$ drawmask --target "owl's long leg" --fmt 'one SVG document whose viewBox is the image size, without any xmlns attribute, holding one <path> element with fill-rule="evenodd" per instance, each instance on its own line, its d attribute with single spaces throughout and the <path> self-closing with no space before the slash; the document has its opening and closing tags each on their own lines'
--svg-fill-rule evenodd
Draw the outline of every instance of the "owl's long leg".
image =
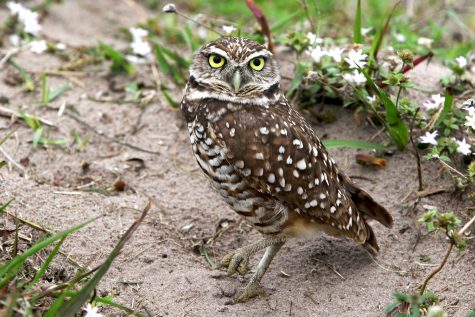
<svg viewBox="0 0 475 317">
<path fill-rule="evenodd" d="M 231 275 L 237 272 L 243 275 L 247 272 L 247 268 L 250 256 L 260 250 L 266 248 L 265 254 L 257 266 L 254 274 L 246 287 L 236 299 L 235 302 L 244 302 L 253 297 L 263 294 L 263 290 L 260 290 L 259 284 L 262 278 L 275 255 L 286 241 L 286 237 L 268 237 L 270 238 L 265 238 L 255 243 L 245 247 L 243 247 L 230 254 L 226 255 L 221 262 L 221 265 L 228 268 L 227 272 Z"/>
</svg>

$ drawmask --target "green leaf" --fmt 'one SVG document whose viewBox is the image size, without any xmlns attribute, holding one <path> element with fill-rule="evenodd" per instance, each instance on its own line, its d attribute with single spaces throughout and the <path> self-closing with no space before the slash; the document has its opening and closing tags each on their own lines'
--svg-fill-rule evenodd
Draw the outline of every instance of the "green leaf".
<svg viewBox="0 0 475 317">
<path fill-rule="evenodd" d="M 388 149 L 386 147 L 382 145 L 365 141 L 361 140 L 343 139 L 331 139 L 329 140 L 323 140 L 322 142 L 326 148 L 347 148 L 364 149 L 379 150 L 383 151 Z"/>
<path fill-rule="evenodd" d="M 79 311 L 83 305 L 89 298 L 90 294 L 92 293 L 96 286 L 108 270 L 114 260 L 120 253 L 124 245 L 131 237 L 134 232 L 138 227 L 148 212 L 151 206 L 150 202 L 149 202 L 139 218 L 132 225 L 122 237 L 104 262 L 93 277 L 88 281 L 84 287 L 71 297 L 69 301 L 63 304 L 57 312 L 57 316 L 64 317 L 71 317 L 75 316 L 75 313 Z"/>
<path fill-rule="evenodd" d="M 156 60 L 159 66 L 159 68 L 163 73 L 171 75 L 176 83 L 181 83 L 185 82 L 183 77 L 174 65 L 171 65 L 165 57 L 163 48 L 157 44 L 155 46 L 154 44 Z"/>
<path fill-rule="evenodd" d="M 173 60 L 181 67 L 188 69 L 190 65 L 190 62 L 185 59 L 177 54 L 169 50 L 162 46 L 160 48 L 163 54 L 167 56 Z"/>
<path fill-rule="evenodd" d="M 286 96 L 289 100 L 294 93 L 297 89 L 301 83 L 303 79 L 304 67 L 302 64 L 298 63 L 297 64 L 296 73 L 295 71 L 294 77 L 291 83 L 290 82 L 290 86 L 286 93 Z"/>
<path fill-rule="evenodd" d="M 385 314 L 389 314 L 393 312 L 396 308 L 400 306 L 400 303 L 399 302 L 395 302 L 395 303 L 390 304 L 385 308 L 384 312 Z"/>
<path fill-rule="evenodd" d="M 439 117 L 434 124 L 433 130 L 436 130 L 439 125 L 443 122 L 451 110 L 453 102 L 453 96 L 448 88 L 447 90 L 446 88 L 445 94 L 445 98 L 444 105 L 442 111 L 439 116 Z"/>
<path fill-rule="evenodd" d="M 361 0 L 358 0 L 357 3 L 355 18 L 354 27 L 354 31 L 353 42 L 358 44 L 362 44 L 363 42 L 362 34 L 361 31 L 362 25 Z"/>
<path fill-rule="evenodd" d="M 378 87 L 377 86 L 372 79 L 364 69 L 358 67 L 359 71 L 363 73 L 371 87 L 378 96 L 383 103 L 385 107 L 386 111 L 386 122 L 383 122 L 386 128 L 400 150 L 403 150 L 407 144 L 409 140 L 409 132 L 408 128 L 401 118 L 399 113 L 395 105 L 391 99 L 387 96 L 385 92 Z"/>
<path fill-rule="evenodd" d="M 14 277 L 13 272 L 28 258 L 39 251 L 47 247 L 56 241 L 61 239 L 67 236 L 71 233 L 76 231 L 87 225 L 99 217 L 96 217 L 81 224 L 73 227 L 69 229 L 65 230 L 50 237 L 35 244 L 23 253 L 17 256 L 11 260 L 0 266 L 0 288 L 10 281 L 10 278 Z"/>
<path fill-rule="evenodd" d="M 410 303 L 412 302 L 411 297 L 409 294 L 402 292 L 395 292 L 391 295 L 399 302 L 403 302 L 411 304 Z"/>
<path fill-rule="evenodd" d="M 99 48 L 102 52 L 106 58 L 108 58 L 112 61 L 111 70 L 114 73 L 121 73 L 132 74 L 135 70 L 132 64 L 128 62 L 124 55 L 108 45 L 103 43 L 99 43 Z"/>
<path fill-rule="evenodd" d="M 161 85 L 161 89 L 162 93 L 168 102 L 171 107 L 173 108 L 177 108 L 178 106 L 178 105 L 173 99 L 168 92 L 168 89 L 166 87 L 162 86 Z"/>
</svg>

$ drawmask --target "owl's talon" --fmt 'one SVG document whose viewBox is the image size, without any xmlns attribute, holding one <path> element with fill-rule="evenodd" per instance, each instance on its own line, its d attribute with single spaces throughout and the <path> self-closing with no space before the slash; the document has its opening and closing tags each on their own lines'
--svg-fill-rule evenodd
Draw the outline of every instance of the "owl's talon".
<svg viewBox="0 0 475 317">
<path fill-rule="evenodd" d="M 257 284 L 251 284 L 244 288 L 233 301 L 235 303 L 244 303 L 251 299 L 255 297 L 266 297 L 268 296 L 266 292 Z"/>
<path fill-rule="evenodd" d="M 245 275 L 249 270 L 248 264 L 250 255 L 242 250 L 237 250 L 225 256 L 224 256 L 220 263 L 222 268 L 226 268 L 227 274 L 232 275 L 238 273 L 241 275 Z"/>
</svg>

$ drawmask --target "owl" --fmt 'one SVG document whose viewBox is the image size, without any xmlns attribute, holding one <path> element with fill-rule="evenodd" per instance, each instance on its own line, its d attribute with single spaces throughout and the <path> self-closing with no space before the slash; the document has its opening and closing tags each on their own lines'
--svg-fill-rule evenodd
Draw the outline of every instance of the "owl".
<svg viewBox="0 0 475 317">
<path fill-rule="evenodd" d="M 234 302 L 244 302 L 253 297 L 264 294 L 260 287 L 260 282 L 275 255 L 289 238 L 307 236 L 322 232 L 337 237 L 348 237 L 374 254 L 379 250 L 375 235 L 367 220 L 375 220 L 388 227 L 392 226 L 392 216 L 340 171 L 307 121 L 289 104 L 280 88 L 280 78 L 278 65 L 271 52 L 253 40 L 241 38 L 221 38 L 204 46 L 194 55 L 189 78 L 181 105 L 188 129 L 193 153 L 199 166 L 209 179 L 212 186 L 236 213 L 242 217 L 263 235 L 262 239 L 250 245 L 241 247 L 223 258 L 221 264 L 229 275 L 237 273 L 244 275 L 248 270 L 250 256 L 261 250 L 265 251 L 246 287 L 235 297 Z"/>
</svg>

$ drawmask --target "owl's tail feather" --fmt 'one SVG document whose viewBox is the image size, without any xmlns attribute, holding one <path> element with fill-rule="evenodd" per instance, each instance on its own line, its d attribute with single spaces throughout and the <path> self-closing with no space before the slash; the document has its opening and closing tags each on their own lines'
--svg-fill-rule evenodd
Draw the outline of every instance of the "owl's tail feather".
<svg viewBox="0 0 475 317">
<path fill-rule="evenodd" d="M 371 196 L 363 190 L 358 187 L 346 176 L 340 174 L 347 192 L 351 194 L 351 198 L 358 210 L 366 221 L 371 220 L 375 220 L 389 228 L 393 226 L 393 218 L 385 208 L 373 200 Z M 366 223 L 368 235 L 365 241 L 362 246 L 372 254 L 375 255 L 379 252 L 379 247 L 374 233 L 370 225 Z"/>
<path fill-rule="evenodd" d="M 370 225 L 367 224 L 368 236 L 366 240 L 363 244 L 363 246 L 367 251 L 373 255 L 377 255 L 379 251 L 379 247 L 377 242 L 376 237 Z"/>
<path fill-rule="evenodd" d="M 352 200 L 357 208 L 362 214 L 366 220 L 374 219 L 390 229 L 393 225 L 393 221 L 392 217 L 386 209 L 382 206 L 373 200 L 371 196 L 363 190 L 358 187 L 346 176 L 340 175 L 343 179 L 344 185 L 346 189 L 351 195 Z"/>
</svg>

